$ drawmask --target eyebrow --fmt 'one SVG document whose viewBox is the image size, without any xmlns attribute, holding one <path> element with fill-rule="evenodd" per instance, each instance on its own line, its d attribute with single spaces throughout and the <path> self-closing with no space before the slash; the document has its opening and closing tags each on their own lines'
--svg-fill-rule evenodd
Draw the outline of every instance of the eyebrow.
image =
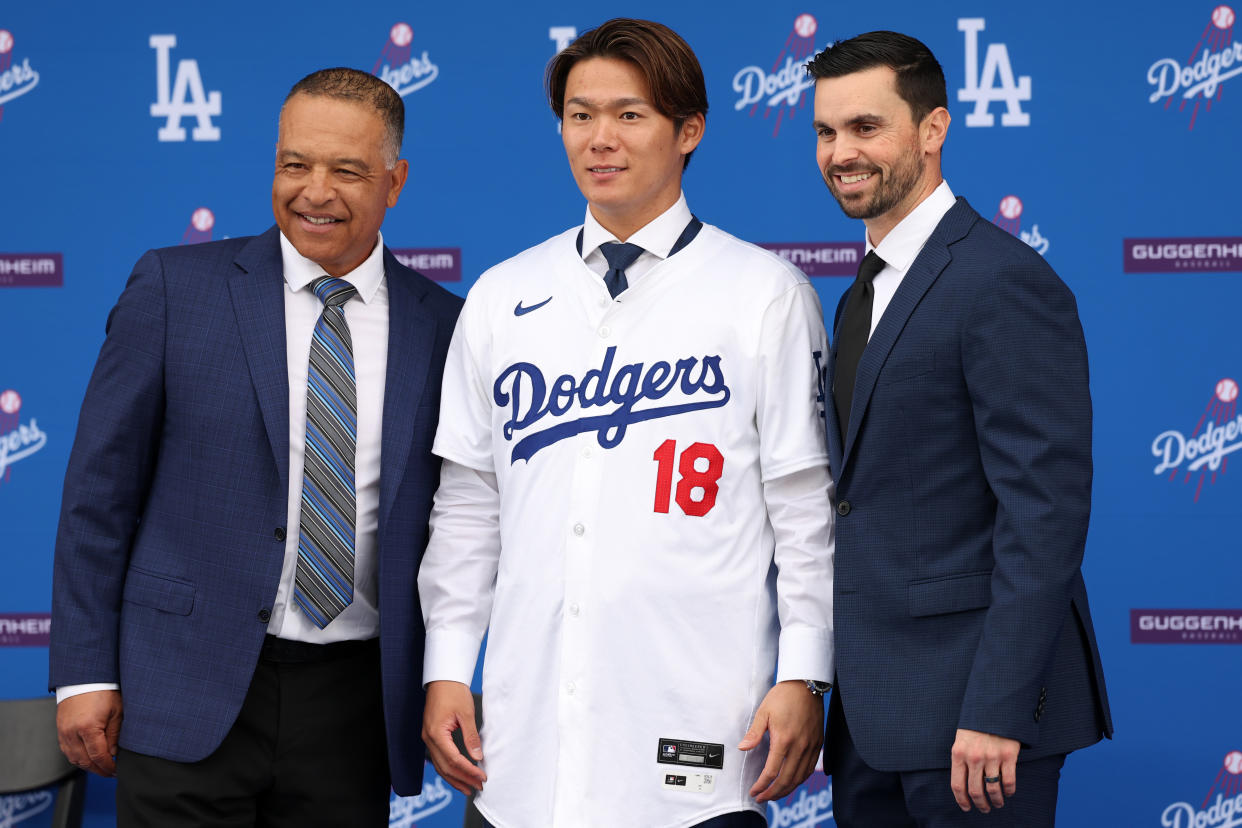
<svg viewBox="0 0 1242 828">
<path fill-rule="evenodd" d="M 330 162 L 335 165 L 353 166 L 361 169 L 365 171 L 370 169 L 369 165 L 363 160 L 358 158 L 344 157 L 338 157 Z M 283 149 L 278 155 L 278 160 L 295 160 L 304 161 L 313 160 L 309 156 L 291 149 Z"/>
<path fill-rule="evenodd" d="M 879 115 L 864 113 L 852 117 L 843 123 L 844 126 L 852 126 L 864 123 L 871 123 L 882 124 L 887 123 L 887 119 Z M 836 128 L 827 123 L 816 118 L 812 123 L 813 127 L 817 130 L 822 129 L 834 129 Z"/>
<path fill-rule="evenodd" d="M 651 106 L 650 102 L 640 97 L 626 97 L 614 99 L 602 104 L 581 96 L 575 96 L 565 101 L 566 105 L 574 104 L 593 109 L 598 109 L 606 107 L 618 108 L 619 107 L 627 107 L 639 105 L 644 106 Z"/>
</svg>

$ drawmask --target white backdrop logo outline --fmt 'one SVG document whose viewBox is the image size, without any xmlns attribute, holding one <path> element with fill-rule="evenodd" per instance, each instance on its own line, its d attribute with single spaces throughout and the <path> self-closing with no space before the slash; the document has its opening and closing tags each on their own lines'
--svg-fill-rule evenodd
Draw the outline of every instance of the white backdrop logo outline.
<svg viewBox="0 0 1242 828">
<path fill-rule="evenodd" d="M 0 115 L 4 104 L 33 90 L 38 84 L 40 77 L 38 72 L 31 68 L 28 57 L 16 66 L 12 65 L 15 40 L 11 32 L 0 28 Z"/>
<path fill-rule="evenodd" d="M 204 142 L 220 141 L 221 131 L 210 118 L 222 115 L 222 96 L 219 90 L 205 91 L 197 59 L 179 59 L 175 79 L 170 77 L 170 53 L 177 43 L 176 34 L 159 34 L 149 36 L 149 47 L 156 50 L 157 102 L 150 104 L 150 116 L 166 118 L 165 124 L 158 130 L 158 141 L 163 142 L 185 142 L 187 132 L 181 125 L 181 118 L 195 117 L 198 123 L 191 132 L 192 140 Z"/>
<path fill-rule="evenodd" d="M 1015 77 L 1006 43 L 988 43 L 981 71 L 978 65 L 979 33 L 985 29 L 985 18 L 958 18 L 957 29 L 965 34 L 965 76 L 966 86 L 957 92 L 958 102 L 975 103 L 974 110 L 966 115 L 966 127 L 992 127 L 995 123 L 994 115 L 988 110 L 992 102 L 1004 102 L 1007 108 L 1001 117 L 1001 126 L 1030 126 L 1030 114 L 1022 110 L 1021 102 L 1032 100 L 1030 75 Z"/>
</svg>

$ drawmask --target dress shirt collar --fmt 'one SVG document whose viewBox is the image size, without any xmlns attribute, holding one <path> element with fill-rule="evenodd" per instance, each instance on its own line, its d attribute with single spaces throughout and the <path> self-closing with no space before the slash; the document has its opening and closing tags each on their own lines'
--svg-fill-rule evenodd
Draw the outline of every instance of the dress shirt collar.
<svg viewBox="0 0 1242 828">
<path fill-rule="evenodd" d="M 666 259 L 692 217 L 683 191 L 677 202 L 663 213 L 641 228 L 625 241 L 637 245 L 661 259 Z M 588 206 L 583 228 L 582 256 L 584 260 L 604 243 L 620 240 L 596 221 Z"/>
<path fill-rule="evenodd" d="M 342 277 L 356 288 L 358 297 L 365 303 L 369 304 L 378 290 L 384 275 L 382 234 L 378 234 L 376 244 L 369 256 L 356 268 Z M 300 254 L 288 239 L 281 232 L 280 237 L 284 278 L 290 290 L 296 293 L 326 273 L 323 268 Z"/>
<path fill-rule="evenodd" d="M 902 274 L 907 271 L 938 224 L 955 202 L 955 198 L 946 181 L 942 180 L 938 186 L 887 234 L 875 250 L 887 265 Z M 873 247 L 869 235 L 866 240 L 866 252 L 870 252 Z"/>
</svg>

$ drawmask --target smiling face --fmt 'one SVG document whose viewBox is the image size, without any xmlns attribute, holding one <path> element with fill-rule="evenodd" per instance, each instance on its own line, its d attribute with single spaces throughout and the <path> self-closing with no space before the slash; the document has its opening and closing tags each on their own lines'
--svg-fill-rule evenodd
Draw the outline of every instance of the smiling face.
<svg viewBox="0 0 1242 828">
<path fill-rule="evenodd" d="M 680 195 L 684 156 L 695 148 L 703 135 L 704 119 L 700 113 L 690 116 L 678 130 L 673 120 L 653 108 L 645 79 L 635 66 L 626 60 L 598 57 L 578 61 L 569 72 L 566 80 L 562 136 L 573 176 L 597 221 L 623 241 L 674 204 Z"/>
<path fill-rule="evenodd" d="M 387 170 L 384 157 L 385 125 L 378 112 L 363 103 L 330 97 L 296 94 L 286 102 L 281 115 L 272 198 L 276 223 L 300 254 L 320 265 L 331 276 L 342 276 L 359 266 L 373 250 L 387 208 L 395 205 L 406 179 L 408 164 L 402 159 Z"/>
<path fill-rule="evenodd" d="M 872 244 L 876 244 L 941 182 L 939 157 L 949 120 L 947 110 L 938 107 L 916 125 L 909 106 L 896 90 L 896 73 L 885 65 L 838 77 L 816 80 L 814 125 L 817 133 L 817 164 L 830 191 L 848 216 L 865 220 Z"/>
</svg>

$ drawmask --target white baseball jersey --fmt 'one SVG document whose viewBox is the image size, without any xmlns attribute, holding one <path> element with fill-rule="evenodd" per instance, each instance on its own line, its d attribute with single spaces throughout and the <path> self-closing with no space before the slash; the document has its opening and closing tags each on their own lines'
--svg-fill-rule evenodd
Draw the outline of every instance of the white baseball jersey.
<svg viewBox="0 0 1242 828">
<path fill-rule="evenodd" d="M 823 413 L 823 369 L 828 349 L 818 297 L 801 272 L 777 257 L 706 224 L 688 247 L 658 263 L 615 301 L 575 248 L 576 227 L 487 271 L 470 292 L 448 354 L 435 453 L 457 464 L 495 475 L 499 491 L 499 544 L 489 564 L 434 523 L 419 583 L 428 627 L 428 680 L 446 677 L 438 660 L 472 666 L 490 609 L 490 629 L 483 678 L 485 784 L 477 806 L 499 828 L 690 826 L 721 813 L 760 808 L 748 794 L 766 759 L 766 743 L 746 754 L 736 748 L 775 677 L 779 642 L 781 678 L 831 678 L 831 525 Z M 764 500 L 764 483 L 813 469 L 815 527 L 780 547 Z"/>
</svg>

